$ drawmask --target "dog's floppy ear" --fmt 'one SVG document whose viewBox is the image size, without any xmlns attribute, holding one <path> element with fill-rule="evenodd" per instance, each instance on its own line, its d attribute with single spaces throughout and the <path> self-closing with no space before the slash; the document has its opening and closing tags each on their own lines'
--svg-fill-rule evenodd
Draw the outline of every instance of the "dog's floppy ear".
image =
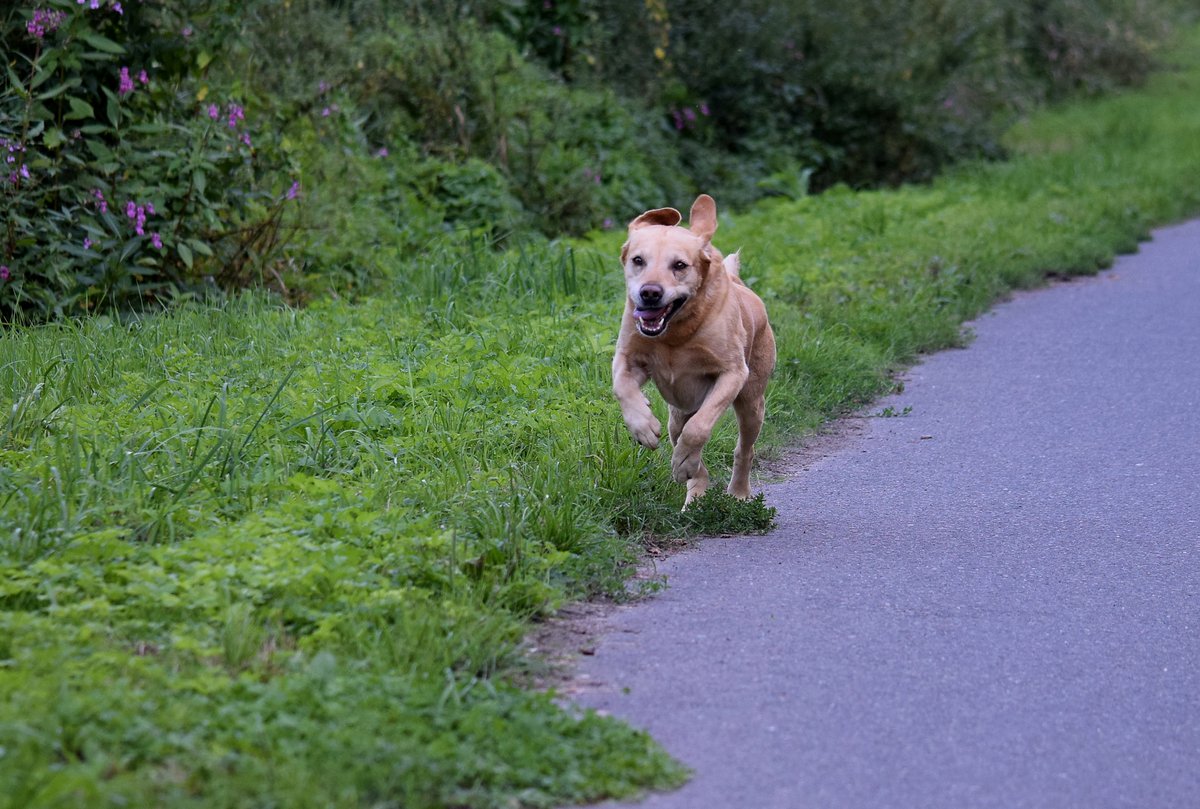
<svg viewBox="0 0 1200 809">
<path fill-rule="evenodd" d="M 683 219 L 681 213 L 673 208 L 661 208 L 647 211 L 630 222 L 628 228 L 629 232 L 651 225 L 675 226 Z"/>
<path fill-rule="evenodd" d="M 689 216 L 689 228 L 694 234 L 705 242 L 709 242 L 716 231 L 718 226 L 715 202 L 712 197 L 706 194 L 702 194 L 697 197 L 691 208 Z"/>
</svg>

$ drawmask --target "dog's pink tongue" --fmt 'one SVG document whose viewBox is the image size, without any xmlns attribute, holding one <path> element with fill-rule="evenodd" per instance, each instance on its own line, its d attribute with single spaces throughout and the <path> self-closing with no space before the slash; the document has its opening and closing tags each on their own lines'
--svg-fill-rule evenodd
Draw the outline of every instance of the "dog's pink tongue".
<svg viewBox="0 0 1200 809">
<path fill-rule="evenodd" d="M 634 318 L 645 320 L 653 320 L 657 319 L 666 312 L 667 307 L 660 308 L 654 309 L 635 308 L 633 314 Z"/>
</svg>

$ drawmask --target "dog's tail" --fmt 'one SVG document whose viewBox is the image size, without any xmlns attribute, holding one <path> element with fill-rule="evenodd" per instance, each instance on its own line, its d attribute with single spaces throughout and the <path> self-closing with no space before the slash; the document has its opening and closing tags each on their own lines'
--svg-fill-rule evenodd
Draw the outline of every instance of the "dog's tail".
<svg viewBox="0 0 1200 809">
<path fill-rule="evenodd" d="M 727 272 L 740 280 L 740 248 L 739 250 L 724 258 L 724 266 Z"/>
</svg>

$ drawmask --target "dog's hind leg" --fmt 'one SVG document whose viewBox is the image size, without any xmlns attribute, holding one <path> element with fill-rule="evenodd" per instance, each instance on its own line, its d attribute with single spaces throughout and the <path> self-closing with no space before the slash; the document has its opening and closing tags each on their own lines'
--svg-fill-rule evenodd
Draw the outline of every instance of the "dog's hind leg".
<svg viewBox="0 0 1200 809">
<path fill-rule="evenodd" d="M 703 496 L 708 487 L 710 478 L 707 469 L 701 459 L 696 471 L 686 482 L 687 492 L 684 505 L 684 509 L 696 498 Z M 669 406 L 668 433 L 673 446 L 677 444 L 684 427 L 692 414 L 687 414 L 673 406 Z"/>
<path fill-rule="evenodd" d="M 765 413 L 765 399 L 760 394 L 752 397 L 739 396 L 733 404 L 739 427 L 739 435 L 734 452 L 734 462 L 730 482 L 727 489 L 728 494 L 739 499 L 747 499 L 750 495 L 749 479 L 754 453 L 754 445 L 761 431 Z"/>
</svg>

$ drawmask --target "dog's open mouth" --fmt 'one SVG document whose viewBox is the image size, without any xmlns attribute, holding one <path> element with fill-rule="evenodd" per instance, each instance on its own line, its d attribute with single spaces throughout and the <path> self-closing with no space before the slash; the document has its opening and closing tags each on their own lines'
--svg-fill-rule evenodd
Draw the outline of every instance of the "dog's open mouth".
<svg viewBox="0 0 1200 809">
<path fill-rule="evenodd" d="M 665 331 L 670 320 L 686 301 L 687 297 L 680 297 L 671 302 L 668 306 L 656 309 L 635 308 L 633 314 L 637 328 L 642 335 L 648 337 L 655 337 L 660 335 Z"/>
</svg>

